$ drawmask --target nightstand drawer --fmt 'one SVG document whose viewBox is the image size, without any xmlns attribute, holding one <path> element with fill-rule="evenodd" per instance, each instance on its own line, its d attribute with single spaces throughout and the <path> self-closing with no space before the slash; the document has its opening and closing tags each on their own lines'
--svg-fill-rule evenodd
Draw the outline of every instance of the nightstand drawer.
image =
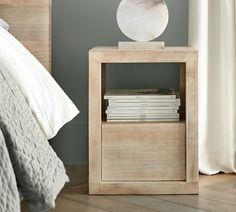
<svg viewBox="0 0 236 212">
<path fill-rule="evenodd" d="M 171 180 L 182 181 L 186 180 L 186 137 L 185 122 L 180 123 L 121 123 L 123 124 L 115 123 L 104 123 L 102 126 L 102 181 L 173 181 Z"/>
</svg>

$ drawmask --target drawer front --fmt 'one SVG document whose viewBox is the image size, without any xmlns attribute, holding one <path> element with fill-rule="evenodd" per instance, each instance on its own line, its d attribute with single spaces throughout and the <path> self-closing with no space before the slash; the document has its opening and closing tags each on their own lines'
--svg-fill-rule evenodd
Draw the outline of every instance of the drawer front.
<svg viewBox="0 0 236 212">
<path fill-rule="evenodd" d="M 154 123 L 134 124 L 130 123 L 118 124 L 108 124 L 102 124 L 102 181 L 165 181 L 176 180 L 180 181 L 186 179 L 186 154 L 185 123 Z"/>
</svg>

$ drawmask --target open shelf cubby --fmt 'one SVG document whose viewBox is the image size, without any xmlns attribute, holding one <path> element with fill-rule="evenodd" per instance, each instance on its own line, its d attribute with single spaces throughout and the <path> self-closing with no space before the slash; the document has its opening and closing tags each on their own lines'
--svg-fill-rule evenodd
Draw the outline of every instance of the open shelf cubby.
<svg viewBox="0 0 236 212">
<path fill-rule="evenodd" d="M 189 47 L 171 47 L 163 49 L 151 50 L 120 50 L 115 47 L 97 47 L 89 51 L 89 194 L 194 194 L 198 193 L 198 146 L 197 139 L 198 135 L 197 126 L 197 67 L 198 57 L 197 51 Z M 154 63 L 172 63 L 179 64 L 180 69 L 179 90 L 181 102 L 180 113 L 180 121 L 176 122 L 107 122 L 105 113 L 106 107 L 106 103 L 104 97 L 107 87 L 106 79 L 107 65 L 117 63 L 135 63 L 139 64 Z"/>
</svg>

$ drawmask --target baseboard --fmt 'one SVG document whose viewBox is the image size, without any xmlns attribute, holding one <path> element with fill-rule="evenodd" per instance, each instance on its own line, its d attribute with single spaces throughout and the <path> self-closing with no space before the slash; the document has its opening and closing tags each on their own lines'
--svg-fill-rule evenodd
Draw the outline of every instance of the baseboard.
<svg viewBox="0 0 236 212">
<path fill-rule="evenodd" d="M 65 186 L 75 186 L 85 184 L 89 183 L 88 182 L 88 166 L 86 165 L 65 165 L 66 170 L 68 177 L 69 175 L 70 182 Z"/>
</svg>

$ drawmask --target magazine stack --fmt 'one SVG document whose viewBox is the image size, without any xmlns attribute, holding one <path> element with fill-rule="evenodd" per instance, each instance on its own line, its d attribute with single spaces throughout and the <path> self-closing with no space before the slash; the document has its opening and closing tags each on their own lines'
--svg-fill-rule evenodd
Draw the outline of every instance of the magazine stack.
<svg viewBox="0 0 236 212">
<path fill-rule="evenodd" d="M 179 112 L 180 102 L 179 93 L 172 89 L 120 89 L 116 90 L 110 90 L 105 93 L 104 99 L 107 100 L 107 108 L 106 110 L 107 122 L 152 122 L 150 121 L 168 122 L 179 121 Z"/>
</svg>

